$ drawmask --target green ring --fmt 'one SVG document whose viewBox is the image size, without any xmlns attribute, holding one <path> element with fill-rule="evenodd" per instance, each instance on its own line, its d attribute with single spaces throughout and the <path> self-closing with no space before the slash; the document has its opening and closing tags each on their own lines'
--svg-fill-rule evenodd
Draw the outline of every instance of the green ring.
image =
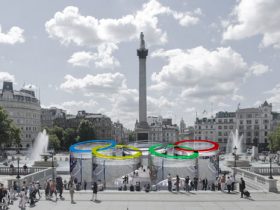
<svg viewBox="0 0 280 210">
<path fill-rule="evenodd" d="M 149 148 L 149 153 L 156 156 L 165 158 L 176 159 L 194 159 L 198 157 L 199 155 L 200 154 L 196 151 L 192 152 L 194 153 L 190 155 L 177 155 L 179 156 L 165 154 L 154 151 L 163 144 L 156 144 L 150 147 Z M 174 147 L 174 145 L 173 144 L 169 144 L 168 143 L 167 148 Z M 183 148 L 190 149 L 192 150 L 192 148 L 180 146 Z"/>
</svg>

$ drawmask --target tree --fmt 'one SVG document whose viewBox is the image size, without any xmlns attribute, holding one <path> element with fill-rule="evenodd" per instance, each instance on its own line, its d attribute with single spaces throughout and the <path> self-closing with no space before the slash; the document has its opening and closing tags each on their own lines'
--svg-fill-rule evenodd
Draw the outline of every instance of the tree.
<svg viewBox="0 0 280 210">
<path fill-rule="evenodd" d="M 86 120 L 82 120 L 79 125 L 77 132 L 79 137 L 79 141 L 81 141 L 90 140 L 95 138 L 95 129 L 93 125 L 90 121 Z"/>
<path fill-rule="evenodd" d="M 55 150 L 56 151 L 60 149 L 60 141 L 58 137 L 56 137 L 58 136 L 54 134 L 50 134 L 49 137 L 49 148 L 51 148 Z"/>
<path fill-rule="evenodd" d="M 67 151 L 71 145 L 76 143 L 77 141 L 77 133 L 75 129 L 71 128 L 67 128 L 64 132 L 63 136 L 63 140 L 61 142 L 61 148 L 62 150 L 66 150 Z"/>
<path fill-rule="evenodd" d="M 279 150 L 280 150 L 280 124 L 273 132 L 269 134 L 269 147 L 270 151 L 275 152 Z"/>
<path fill-rule="evenodd" d="M 17 143 L 15 144 L 20 145 L 20 129 L 16 127 L 13 123 L 11 119 L 10 120 L 7 113 L 1 106 L 0 108 L 0 144 L 1 148 L 3 145 L 12 145 L 13 143 Z"/>
</svg>

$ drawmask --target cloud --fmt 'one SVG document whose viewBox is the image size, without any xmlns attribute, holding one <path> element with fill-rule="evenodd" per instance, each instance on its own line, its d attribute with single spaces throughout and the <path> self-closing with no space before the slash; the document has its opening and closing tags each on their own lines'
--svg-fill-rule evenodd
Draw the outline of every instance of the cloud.
<svg viewBox="0 0 280 210">
<path fill-rule="evenodd" d="M 65 91 L 70 92 L 76 92 L 83 91 L 85 95 L 98 94 L 104 94 L 115 93 L 119 90 L 125 88 L 126 88 L 126 80 L 124 75 L 118 72 L 116 73 L 107 73 L 92 75 L 88 74 L 83 78 L 75 78 L 74 76 L 70 75 L 66 75 L 64 78 L 65 81 L 60 85 L 60 88 Z"/>
<path fill-rule="evenodd" d="M 6 81 L 15 82 L 15 76 L 7 72 L 0 72 L 0 82 Z"/>
<path fill-rule="evenodd" d="M 113 52 L 118 49 L 117 45 L 116 45 L 112 43 L 107 43 L 109 44 L 102 44 L 97 47 L 97 53 L 93 53 L 88 51 L 82 51 L 74 53 L 68 61 L 68 63 L 73 64 L 71 65 L 76 66 L 89 67 L 91 62 L 93 62 L 97 68 L 108 68 L 112 69 L 116 67 L 120 66 L 120 64 L 118 60 L 113 56 L 112 55 Z"/>
<path fill-rule="evenodd" d="M 271 70 L 268 66 L 261 64 L 256 63 L 254 64 L 250 67 L 250 69 L 251 73 L 256 76 L 259 76 L 271 71 Z"/>
<path fill-rule="evenodd" d="M 66 7 L 62 12 L 56 12 L 53 18 L 46 22 L 45 25 L 46 30 L 50 37 L 57 39 L 63 44 L 68 44 L 72 43 L 79 46 L 97 46 L 103 43 L 117 43 L 130 41 L 139 37 L 140 32 L 144 32 L 148 44 L 164 44 L 167 40 L 167 34 L 159 26 L 158 22 L 159 22 L 158 16 L 163 14 L 172 16 L 179 21 L 180 25 L 187 26 L 192 25 L 198 22 L 201 10 L 197 9 L 193 12 L 178 12 L 173 10 L 168 7 L 164 6 L 156 0 L 151 0 L 143 5 L 142 9 L 139 10 L 132 14 L 125 15 L 124 17 L 114 19 L 110 18 L 98 19 L 92 16 L 83 16 L 77 7 L 71 6 Z"/>
<path fill-rule="evenodd" d="M 239 40 L 245 38 L 254 36 L 258 34 L 262 36 L 261 46 L 264 47 L 272 46 L 276 48 L 280 48 L 280 21 L 279 23 L 280 15 L 280 5 L 278 0 L 239 0 L 237 5 L 232 12 L 232 17 L 229 21 L 225 26 L 225 30 L 223 34 L 223 40 Z"/>
<path fill-rule="evenodd" d="M 25 42 L 23 35 L 24 30 L 19 27 L 15 26 L 14 26 L 6 33 L 4 33 L 3 34 L 1 24 L 0 27 L 0 43 L 13 45 L 17 43 L 21 43 Z"/>
<path fill-rule="evenodd" d="M 275 106 L 279 107 L 280 105 L 280 83 L 278 83 L 274 88 L 270 90 L 265 92 L 265 94 L 271 95 L 267 100 L 268 102 L 273 104 L 273 106 Z"/>
<path fill-rule="evenodd" d="M 153 73 L 151 78 L 153 83 L 150 88 L 152 91 L 168 92 L 172 95 L 177 95 L 174 93 L 178 93 L 180 98 L 189 98 L 200 101 L 205 100 L 215 101 L 222 98 L 228 97 L 232 97 L 234 100 L 242 98 L 236 94 L 244 79 L 252 75 L 259 75 L 267 72 L 267 67 L 261 64 L 255 64 L 251 67 L 246 63 L 241 55 L 229 47 L 221 47 L 211 51 L 200 46 L 189 50 L 176 49 L 164 51 L 165 50 L 158 50 L 152 53 L 152 57 L 158 57 L 167 59 L 168 63 L 162 67 L 161 71 Z"/>
<path fill-rule="evenodd" d="M 62 109 L 67 111 L 67 113 L 75 114 L 80 110 L 87 110 L 95 108 L 98 104 L 95 100 L 91 99 L 87 101 L 74 101 L 76 100 L 70 101 L 66 101 L 59 104 L 53 104 L 55 103 L 48 105 L 42 105 L 43 108 L 49 108 L 54 107 Z"/>
</svg>

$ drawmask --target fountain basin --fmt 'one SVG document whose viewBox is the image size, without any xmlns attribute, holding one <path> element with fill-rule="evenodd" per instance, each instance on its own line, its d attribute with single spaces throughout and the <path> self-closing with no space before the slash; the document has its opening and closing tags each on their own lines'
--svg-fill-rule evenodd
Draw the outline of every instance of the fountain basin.
<svg viewBox="0 0 280 210">
<path fill-rule="evenodd" d="M 238 159 L 240 160 L 236 160 L 236 167 L 249 167 L 250 165 L 250 164 L 249 160 L 242 160 Z M 235 165 L 235 160 L 226 160 L 225 165 L 229 167 L 234 167 Z"/>
<path fill-rule="evenodd" d="M 33 165 L 33 167 L 52 167 L 52 161 L 45 161 L 41 160 L 43 161 L 35 161 Z M 55 167 L 59 166 L 58 165 L 57 161 L 53 161 L 54 168 Z"/>
</svg>

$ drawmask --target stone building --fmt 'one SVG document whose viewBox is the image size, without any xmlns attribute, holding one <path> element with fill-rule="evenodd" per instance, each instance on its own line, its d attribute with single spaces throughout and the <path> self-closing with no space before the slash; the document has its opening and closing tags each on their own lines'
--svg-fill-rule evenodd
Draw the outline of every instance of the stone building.
<svg viewBox="0 0 280 210">
<path fill-rule="evenodd" d="M 4 108 L 7 111 L 10 118 L 21 131 L 21 147 L 26 148 L 31 147 L 33 143 L 38 134 L 41 130 L 41 112 L 40 101 L 36 98 L 34 90 L 21 89 L 18 91 L 13 89 L 13 82 L 3 82 L 3 87 L 0 91 L 0 106 Z"/>
<path fill-rule="evenodd" d="M 50 107 L 52 108 L 42 108 L 41 111 L 41 124 L 42 128 L 49 127 L 53 127 L 55 119 L 60 118 L 65 118 L 66 116 L 66 111 L 61 109 L 59 109 L 55 107 Z"/>
<path fill-rule="evenodd" d="M 226 151 L 226 145 L 230 136 L 231 131 L 235 131 L 237 128 L 239 136 L 243 136 L 243 140 L 245 145 L 246 145 L 245 150 L 254 146 L 258 147 L 259 152 L 267 150 L 269 133 L 273 131 L 280 123 L 280 114 L 276 112 L 272 112 L 272 104 L 268 104 L 266 101 L 257 108 L 239 108 L 234 112 L 221 112 L 217 113 L 215 119 L 206 119 L 208 118 L 197 119 L 195 123 L 195 138 L 200 139 L 209 139 L 218 142 L 220 145 L 220 151 Z"/>
<path fill-rule="evenodd" d="M 68 115 L 67 114 L 65 118 L 59 118 L 55 119 L 55 123 L 54 124 L 65 129 L 68 128 L 78 129 L 80 123 L 83 119 L 88 120 L 93 123 L 95 130 L 95 138 L 98 139 L 112 139 L 112 122 L 110 118 L 105 115 L 98 113 L 88 113 L 85 111 L 78 111 L 77 115 Z"/>
</svg>

